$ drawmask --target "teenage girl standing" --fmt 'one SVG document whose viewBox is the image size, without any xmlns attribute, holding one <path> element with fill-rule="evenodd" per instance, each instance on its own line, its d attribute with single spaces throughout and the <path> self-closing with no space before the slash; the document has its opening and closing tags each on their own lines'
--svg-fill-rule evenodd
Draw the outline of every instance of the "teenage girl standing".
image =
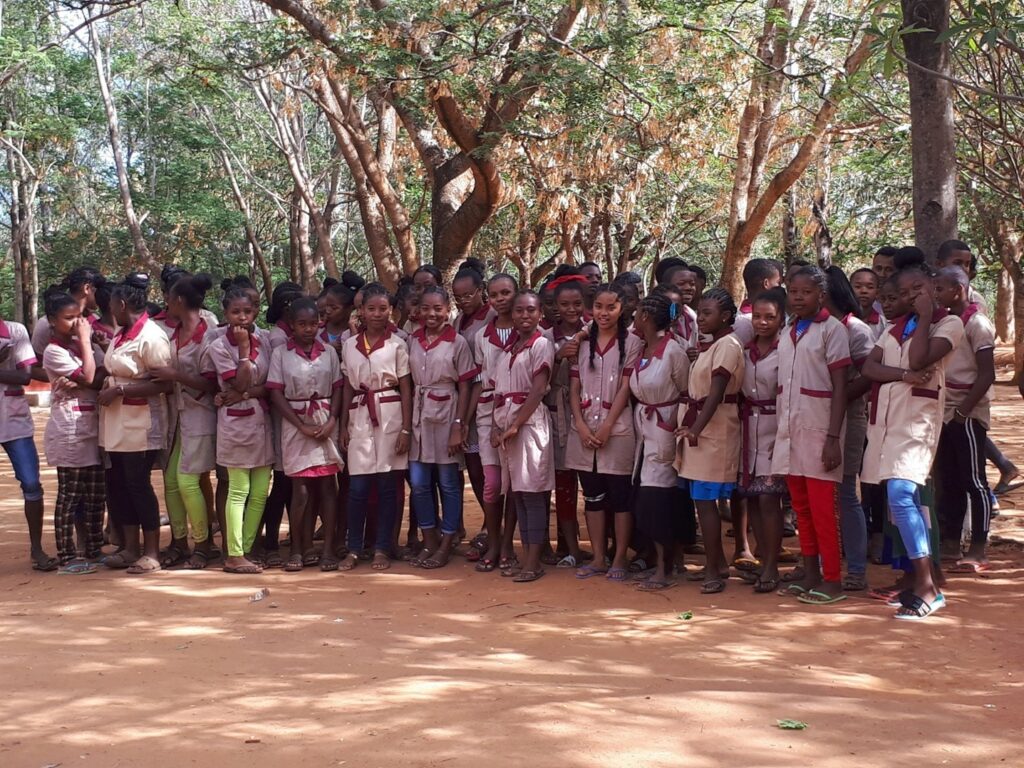
<svg viewBox="0 0 1024 768">
<path fill-rule="evenodd" d="M 104 361 L 108 374 L 97 400 L 100 406 L 99 443 L 106 453 L 110 466 L 106 478 L 108 507 L 114 524 L 123 528 L 124 550 L 105 559 L 103 563 L 113 568 L 127 568 L 130 574 L 141 574 L 160 570 L 159 553 L 160 522 L 159 507 L 150 476 L 154 465 L 168 447 L 166 395 L 174 389 L 171 382 L 154 380 L 153 373 L 171 365 L 172 356 L 168 336 L 146 313 L 149 284 L 148 274 L 134 273 L 112 289 L 111 310 L 120 330 L 108 348 Z M 143 540 L 141 552 L 139 546 L 140 528 Z"/>
<path fill-rule="evenodd" d="M 292 337 L 289 342 L 273 351 L 266 386 L 270 393 L 273 407 L 281 417 L 280 445 L 284 471 L 291 480 L 293 496 L 290 511 L 291 552 L 284 569 L 299 572 L 306 566 L 320 565 L 322 571 L 337 570 L 339 563 L 334 550 L 335 520 L 337 507 L 335 475 L 345 466 L 335 441 L 341 399 L 342 375 L 338 358 L 332 347 L 325 347 L 318 338 L 319 324 L 315 301 L 305 297 L 291 303 L 289 314 Z M 318 514 L 323 521 L 325 534 L 323 557 L 318 556 L 313 546 L 312 522 Z"/>
<path fill-rule="evenodd" d="M 479 572 L 490 572 L 504 563 L 513 563 L 511 545 L 514 519 L 506 520 L 504 536 L 501 528 L 505 507 L 502 493 L 501 470 L 498 448 L 492 442 L 495 380 L 500 359 L 514 338 L 512 310 L 518 286 L 514 278 L 505 274 L 498 274 L 491 278 L 487 286 L 490 306 L 495 310 L 495 318 L 476 334 L 473 344 L 475 363 L 481 370 L 472 390 L 471 401 L 476 403 L 476 420 L 484 478 L 484 508 L 487 537 L 486 549 L 476 566 Z"/>
<path fill-rule="evenodd" d="M 355 567 L 364 543 L 367 505 L 371 488 L 376 486 L 378 497 L 378 524 L 372 568 L 379 571 L 389 568 L 395 528 L 400 520 L 401 509 L 397 501 L 397 491 L 408 463 L 408 454 L 412 429 L 412 383 L 410 373 L 408 348 L 404 340 L 390 330 L 391 297 L 381 284 L 371 283 L 362 289 L 361 319 L 364 329 L 344 342 L 342 354 L 342 365 L 345 376 L 340 432 L 342 444 L 347 451 L 349 476 L 349 499 L 348 554 L 341 566 L 344 571 Z"/>
<path fill-rule="evenodd" d="M 743 434 L 740 470 L 740 495 L 746 500 L 760 548 L 762 565 L 754 585 L 754 592 L 773 593 L 779 585 L 778 560 L 783 538 L 783 517 L 781 499 L 786 490 L 785 478 L 772 473 L 771 466 L 778 425 L 776 406 L 779 375 L 779 336 L 786 314 L 786 292 L 779 287 L 765 291 L 751 303 L 750 324 L 755 338 L 744 347 L 745 362 L 741 406 Z"/>
<path fill-rule="evenodd" d="M 211 326 L 200 315 L 206 293 L 212 285 L 210 278 L 202 274 L 181 276 L 172 284 L 167 297 L 167 316 L 171 323 L 170 343 L 172 358 L 168 366 L 153 370 L 154 379 L 172 384 L 169 432 L 171 436 L 172 449 L 164 475 L 164 493 L 173 539 L 160 564 L 166 568 L 188 559 L 187 568 L 204 569 L 210 557 L 209 524 L 207 503 L 199 479 L 215 468 L 217 416 L 213 397 L 217 383 L 203 374 L 202 355 L 216 326 Z M 190 526 L 195 550 L 189 558 L 188 536 Z"/>
<path fill-rule="evenodd" d="M 412 562 L 427 569 L 439 568 L 447 564 L 462 522 L 463 486 L 459 461 L 466 433 L 465 426 L 471 383 L 478 373 L 468 342 L 448 323 L 450 304 L 446 290 L 438 286 L 426 286 L 420 296 L 420 318 L 423 324 L 409 339 L 409 362 L 414 390 L 413 432 L 409 457 L 409 472 L 413 513 L 424 536 L 424 548 Z M 440 489 L 442 518 L 440 536 L 435 519 L 432 478 L 435 471 Z"/>
<path fill-rule="evenodd" d="M 98 440 L 99 424 L 97 393 L 103 354 L 93 351 L 92 327 L 83 315 L 79 302 L 68 293 L 59 292 L 46 296 L 46 310 L 51 337 L 43 356 L 43 368 L 51 382 L 63 376 L 77 386 L 53 394 L 44 440 L 47 462 L 57 468 L 58 490 L 54 513 L 54 529 L 62 573 L 75 574 L 95 572 L 95 565 L 90 562 L 101 555 L 105 501 L 105 485 Z M 75 515 L 81 506 L 85 524 L 85 552 L 78 552 L 75 543 Z"/>
<path fill-rule="evenodd" d="M 742 342 L 731 331 L 738 310 L 726 289 L 716 288 L 705 292 L 697 307 L 697 322 L 700 333 L 712 339 L 710 346 L 700 354 L 690 368 L 688 380 L 690 401 L 677 434 L 680 439 L 679 475 L 689 481 L 691 497 L 696 505 L 704 538 L 706 561 L 702 594 L 723 592 L 728 572 L 721 541 L 721 521 L 718 509 L 719 501 L 730 498 L 735 489 L 739 470 L 740 426 L 737 396 L 743 379 L 744 361 Z"/>
<path fill-rule="evenodd" d="M 581 341 L 585 334 L 583 319 L 587 278 L 574 274 L 556 278 L 545 289 L 552 292 L 559 319 L 545 334 L 552 342 L 555 352 L 555 363 L 544 403 L 551 413 L 554 444 L 555 478 L 554 506 L 559 529 L 567 550 L 561 558 L 554 561 L 560 567 L 576 567 L 581 561 L 577 512 L 578 486 L 576 472 L 566 466 L 566 452 L 571 414 L 569 403 L 570 370 L 576 361 Z"/>
<path fill-rule="evenodd" d="M 931 470 L 941 432 L 945 394 L 945 360 L 962 338 L 964 331 L 960 318 L 934 306 L 932 279 L 917 266 L 899 272 L 898 285 L 901 308 L 910 310 L 895 321 L 889 330 L 883 334 L 864 365 L 864 375 L 876 383 L 868 430 L 868 445 L 864 459 L 863 475 L 865 482 L 885 484 L 891 517 L 899 532 L 913 569 L 911 588 L 900 593 L 896 601 L 902 605 L 894 616 L 904 620 L 921 620 L 945 605 L 945 598 L 939 591 L 933 575 L 929 523 L 920 504 L 920 494 Z"/>
<path fill-rule="evenodd" d="M 258 307 L 246 287 L 232 287 L 224 295 L 223 304 L 227 331 L 210 345 L 204 360 L 206 369 L 216 375 L 221 391 L 218 399 L 216 456 L 218 464 L 226 468 L 228 487 L 225 515 L 227 528 L 225 537 L 227 552 L 224 568 L 225 572 L 251 574 L 263 569 L 250 558 L 261 523 L 268 496 L 274 455 L 271 422 L 265 385 L 269 371 L 272 352 L 268 334 L 254 325 Z"/>
<path fill-rule="evenodd" d="M 628 555 L 632 526 L 629 502 L 630 478 L 635 450 L 635 433 L 629 401 L 629 380 L 643 345 L 641 339 L 627 330 L 624 313 L 626 293 L 619 285 L 603 284 L 596 289 L 593 299 L 593 320 L 570 372 L 569 402 L 573 418 L 566 447 L 566 466 L 577 471 L 583 492 L 587 525 L 594 552 L 594 561 L 577 569 L 576 577 L 582 579 L 604 574 L 612 581 L 623 581 L 627 578 Z M 613 521 L 615 550 L 609 567 L 605 564 L 609 518 Z"/>
<path fill-rule="evenodd" d="M 789 309 L 794 316 L 788 332 L 783 334 L 779 350 L 779 389 L 777 404 L 779 428 L 773 456 L 772 473 L 786 476 L 793 507 L 798 516 L 800 545 L 804 562 L 803 578 L 789 585 L 787 592 L 810 604 L 826 604 L 842 601 L 841 562 L 837 508 L 838 487 L 843 475 L 842 452 L 846 408 L 847 368 L 852 364 L 848 335 L 842 324 L 823 308 L 828 279 L 818 267 L 807 266 L 796 269 L 788 278 Z"/>
<path fill-rule="evenodd" d="M 520 583 L 534 581 L 545 575 L 540 560 L 544 542 L 548 540 L 548 517 L 546 493 L 555 489 L 554 456 L 550 415 L 542 400 L 547 390 L 554 359 L 554 346 L 538 327 L 542 314 L 540 298 L 533 291 L 521 291 L 512 306 L 517 337 L 501 358 L 495 370 L 493 426 L 490 443 L 499 450 L 502 475 L 502 492 L 511 493 L 516 511 L 524 553 L 522 570 L 511 568 L 504 573 Z"/>
<path fill-rule="evenodd" d="M 642 590 L 661 590 L 673 585 L 671 578 L 675 562 L 676 518 L 673 501 L 678 475 L 674 465 L 676 457 L 676 435 L 680 398 L 687 390 L 689 367 L 687 354 L 668 332 L 677 307 L 664 292 L 657 289 L 640 302 L 634 321 L 635 328 L 645 343 L 629 381 L 630 389 L 637 402 L 634 417 L 637 445 L 633 471 L 635 489 L 634 508 L 637 529 L 655 543 L 656 561 L 652 574 L 638 585 Z"/>
</svg>

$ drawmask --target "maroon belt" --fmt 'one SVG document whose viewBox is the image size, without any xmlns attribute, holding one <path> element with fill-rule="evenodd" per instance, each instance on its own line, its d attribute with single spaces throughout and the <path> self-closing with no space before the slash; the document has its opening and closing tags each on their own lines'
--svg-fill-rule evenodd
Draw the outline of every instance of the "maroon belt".
<svg viewBox="0 0 1024 768">
<path fill-rule="evenodd" d="M 378 401 L 377 394 L 385 392 L 397 392 L 397 389 L 393 387 L 387 387 L 371 390 L 367 387 L 363 386 L 356 393 L 356 397 L 362 397 L 362 405 L 366 405 L 371 423 L 374 427 L 379 427 L 379 419 L 377 409 Z M 393 395 L 379 398 L 379 403 L 398 402 L 402 401 L 400 395 Z M 349 409 L 354 409 L 359 407 L 360 403 L 353 402 Z"/>
<path fill-rule="evenodd" d="M 502 407 L 506 402 L 510 401 L 517 405 L 521 405 L 525 402 L 529 395 L 529 392 L 512 392 L 508 393 L 495 393 L 494 397 L 495 407 Z"/>
</svg>

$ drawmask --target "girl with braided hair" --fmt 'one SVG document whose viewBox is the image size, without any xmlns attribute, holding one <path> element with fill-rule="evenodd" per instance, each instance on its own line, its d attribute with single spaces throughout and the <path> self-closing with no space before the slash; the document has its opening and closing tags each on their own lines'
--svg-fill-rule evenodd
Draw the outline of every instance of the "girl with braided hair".
<svg viewBox="0 0 1024 768">
<path fill-rule="evenodd" d="M 629 379 L 643 346 L 643 340 L 628 331 L 624 310 L 628 295 L 619 284 L 603 284 L 596 289 L 593 299 L 593 317 L 587 336 L 580 342 L 578 355 L 570 370 L 569 401 L 572 417 L 566 450 L 565 466 L 577 471 L 583 492 L 587 525 L 595 559 L 578 569 L 575 577 L 583 579 L 604 574 L 613 581 L 624 581 L 628 574 L 628 548 L 632 531 L 632 517 L 629 513 L 630 476 L 635 448 L 635 433 L 629 401 Z M 610 521 L 616 546 L 610 566 L 606 565 L 607 534 Z"/>
</svg>

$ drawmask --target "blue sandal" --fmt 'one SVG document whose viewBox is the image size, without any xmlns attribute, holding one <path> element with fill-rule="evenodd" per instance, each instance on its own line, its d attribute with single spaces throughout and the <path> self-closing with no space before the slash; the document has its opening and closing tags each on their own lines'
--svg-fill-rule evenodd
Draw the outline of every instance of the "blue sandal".
<svg viewBox="0 0 1024 768">
<path fill-rule="evenodd" d="M 592 564 L 585 564 L 576 570 L 575 574 L 575 578 L 583 580 L 591 578 L 595 576 L 606 575 L 609 571 L 597 567 Z"/>
</svg>

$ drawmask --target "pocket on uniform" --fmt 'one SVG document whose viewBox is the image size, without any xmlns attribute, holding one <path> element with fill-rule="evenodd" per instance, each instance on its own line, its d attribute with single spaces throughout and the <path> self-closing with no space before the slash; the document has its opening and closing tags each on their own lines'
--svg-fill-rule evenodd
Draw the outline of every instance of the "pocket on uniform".
<svg viewBox="0 0 1024 768">
<path fill-rule="evenodd" d="M 453 399 L 451 393 L 436 393 L 428 390 L 422 401 L 421 409 L 421 420 L 433 423 L 445 423 L 452 420 L 452 413 Z"/>
</svg>

